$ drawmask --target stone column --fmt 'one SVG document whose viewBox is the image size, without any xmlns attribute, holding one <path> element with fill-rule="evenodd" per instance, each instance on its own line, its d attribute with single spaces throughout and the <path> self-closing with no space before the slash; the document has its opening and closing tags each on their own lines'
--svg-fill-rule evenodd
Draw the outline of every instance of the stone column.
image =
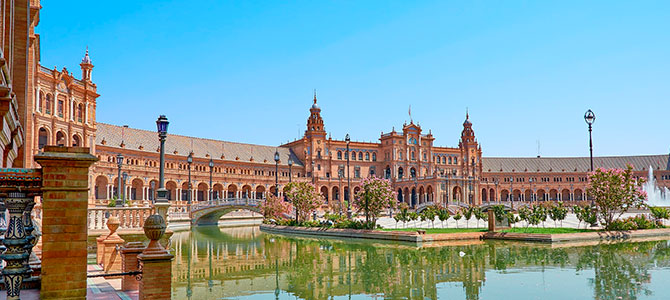
<svg viewBox="0 0 670 300">
<path fill-rule="evenodd" d="M 139 285 L 139 300 L 154 299 L 171 299 L 171 293 L 172 270 L 171 263 L 174 256 L 167 251 L 159 242 L 165 231 L 166 227 L 166 221 L 159 215 L 151 215 L 146 220 L 144 224 L 144 230 L 145 234 L 150 240 L 148 245 L 141 254 L 138 255 L 138 259 L 142 268 L 142 280 Z"/>
<path fill-rule="evenodd" d="M 87 196 L 89 187 L 88 174 L 90 165 L 97 161 L 96 157 L 90 154 L 88 148 L 74 147 L 45 146 L 44 151 L 35 156 L 34 160 L 42 166 L 43 218 L 42 267 L 40 295 L 41 299 L 85 299 L 87 280 Z"/>
</svg>

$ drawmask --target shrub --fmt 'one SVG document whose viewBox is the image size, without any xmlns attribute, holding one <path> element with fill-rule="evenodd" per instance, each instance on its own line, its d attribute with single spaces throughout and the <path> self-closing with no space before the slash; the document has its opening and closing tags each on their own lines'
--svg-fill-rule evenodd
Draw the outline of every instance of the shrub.
<svg viewBox="0 0 670 300">
<path fill-rule="evenodd" d="M 473 213 L 473 209 L 472 207 L 468 207 L 463 211 L 463 215 L 466 221 L 466 228 L 469 227 L 469 221 L 472 217 Z"/>
<path fill-rule="evenodd" d="M 115 207 L 116 205 L 116 198 L 112 198 L 114 199 L 110 199 L 107 205 L 109 207 Z"/>
<path fill-rule="evenodd" d="M 659 224 L 656 223 L 652 220 L 648 218 L 644 215 L 637 215 L 637 216 L 621 219 L 614 220 L 607 229 L 610 230 L 621 231 L 625 231 L 643 229 L 651 229 L 658 228 Z"/>
<path fill-rule="evenodd" d="M 565 206 L 564 208 L 562 201 L 557 203 L 559 204 L 551 206 L 549 210 L 549 214 L 552 220 L 554 220 L 555 226 L 556 228 L 556 221 L 560 221 L 562 228 L 562 221 L 566 218 L 568 210 Z"/>
<path fill-rule="evenodd" d="M 456 222 L 456 225 L 458 229 L 458 222 L 462 217 L 461 213 L 459 210 L 453 217 L 453 218 Z"/>
<path fill-rule="evenodd" d="M 668 208 L 660 207 L 649 207 L 652 215 L 656 221 L 661 223 L 662 225 L 664 219 L 670 219 L 670 211 Z"/>
</svg>

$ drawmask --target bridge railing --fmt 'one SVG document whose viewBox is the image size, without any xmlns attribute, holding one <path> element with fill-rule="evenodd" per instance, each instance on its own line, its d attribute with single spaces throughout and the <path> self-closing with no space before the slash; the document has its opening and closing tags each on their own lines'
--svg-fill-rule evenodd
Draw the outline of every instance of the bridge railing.
<svg viewBox="0 0 670 300">
<path fill-rule="evenodd" d="M 226 198 L 224 199 L 219 199 L 208 201 L 199 201 L 191 203 L 191 211 L 194 211 L 206 208 L 220 206 L 258 206 L 262 200 L 261 199 L 241 198 Z"/>
</svg>

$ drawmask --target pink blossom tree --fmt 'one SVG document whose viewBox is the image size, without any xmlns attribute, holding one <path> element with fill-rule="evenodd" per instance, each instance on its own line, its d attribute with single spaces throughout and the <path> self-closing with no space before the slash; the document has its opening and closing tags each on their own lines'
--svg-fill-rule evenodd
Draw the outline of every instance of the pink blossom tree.
<svg viewBox="0 0 670 300">
<path fill-rule="evenodd" d="M 632 165 L 627 165 L 626 169 L 603 169 L 599 168 L 589 174 L 589 186 L 587 190 L 588 195 L 594 198 L 597 209 L 597 214 L 600 222 L 604 224 L 606 228 L 609 228 L 613 221 L 617 219 L 632 207 L 642 207 L 646 198 L 646 194 L 642 189 L 643 179 L 636 179 L 632 174 Z"/>
<path fill-rule="evenodd" d="M 366 217 L 366 224 L 370 224 L 373 229 L 375 227 L 376 221 L 384 209 L 395 207 L 396 203 L 395 198 L 395 193 L 392 188 L 390 181 L 373 176 L 362 179 L 359 185 L 360 189 L 354 197 L 353 206 L 360 212 L 364 212 Z"/>
<path fill-rule="evenodd" d="M 293 182 L 285 185 L 284 191 L 287 198 L 294 206 L 296 213 L 296 222 L 308 220 L 310 214 L 323 204 L 322 196 L 317 191 L 316 187 L 312 184 L 308 182 Z"/>
<path fill-rule="evenodd" d="M 277 197 L 271 194 L 266 200 L 261 203 L 260 209 L 265 219 L 276 219 L 274 220 L 284 219 L 287 214 L 292 210 L 290 203 L 283 201 Z"/>
</svg>

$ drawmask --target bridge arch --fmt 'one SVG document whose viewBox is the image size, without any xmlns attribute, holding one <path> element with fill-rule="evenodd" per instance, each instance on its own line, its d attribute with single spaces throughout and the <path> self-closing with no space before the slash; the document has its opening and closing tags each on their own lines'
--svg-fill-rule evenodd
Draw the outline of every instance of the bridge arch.
<svg viewBox="0 0 670 300">
<path fill-rule="evenodd" d="M 238 198 L 229 200 L 210 201 L 196 202 L 191 208 L 191 225 L 217 225 L 220 218 L 224 215 L 233 211 L 240 210 L 245 210 L 257 213 L 261 213 L 260 209 L 260 205 L 263 200 L 244 198 Z"/>
</svg>

